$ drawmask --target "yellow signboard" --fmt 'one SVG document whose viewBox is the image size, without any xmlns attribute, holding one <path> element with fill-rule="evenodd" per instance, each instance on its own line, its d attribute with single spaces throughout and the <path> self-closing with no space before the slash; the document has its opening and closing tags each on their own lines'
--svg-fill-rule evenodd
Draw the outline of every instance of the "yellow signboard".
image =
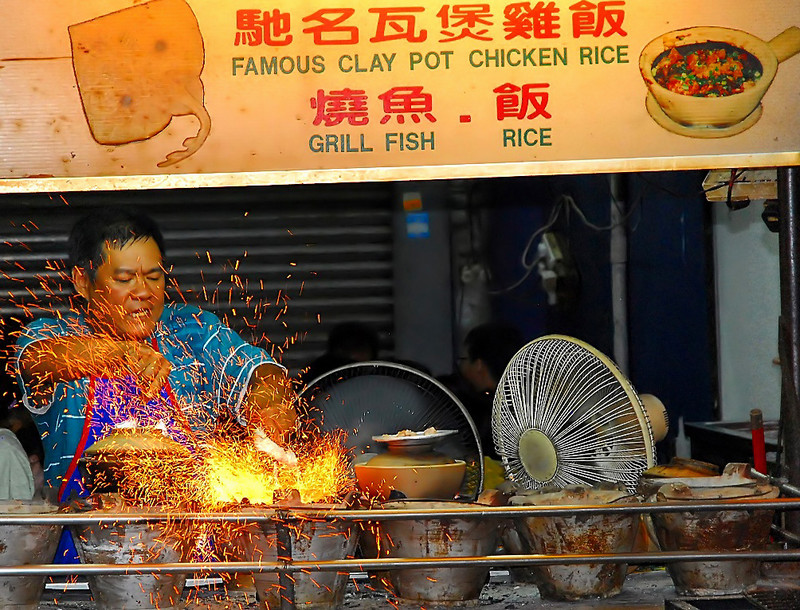
<svg viewBox="0 0 800 610">
<path fill-rule="evenodd" d="M 2 0 L 0 16 L 0 191 L 55 190 L 442 178 L 728 167 L 800 165 L 800 3 L 765 0 L 605 0 L 495 1 L 458 4 L 387 0 L 246 0 Z"/>
</svg>

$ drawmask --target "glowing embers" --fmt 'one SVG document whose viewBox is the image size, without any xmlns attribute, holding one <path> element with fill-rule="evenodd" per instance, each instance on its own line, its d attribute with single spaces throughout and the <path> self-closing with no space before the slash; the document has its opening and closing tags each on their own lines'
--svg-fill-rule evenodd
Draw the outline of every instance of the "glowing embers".
<svg viewBox="0 0 800 610">
<path fill-rule="evenodd" d="M 157 506 L 179 510 L 216 510 L 238 504 L 270 504 L 290 490 L 296 490 L 302 503 L 335 501 L 344 497 L 355 487 L 348 466 L 348 453 L 343 443 L 343 436 L 334 434 L 308 439 L 294 447 L 299 461 L 294 467 L 282 464 L 257 449 L 246 439 L 208 440 L 193 454 L 177 443 L 162 435 L 156 430 L 116 430 L 88 449 L 80 465 L 89 488 L 95 493 L 115 492 L 131 506 Z"/>
<path fill-rule="evenodd" d="M 203 485 L 199 494 L 200 504 L 208 509 L 236 503 L 271 504 L 291 490 L 296 490 L 302 503 L 331 502 L 344 497 L 353 489 L 354 483 L 348 469 L 348 454 L 339 435 L 330 435 L 317 438 L 313 442 L 296 448 L 298 462 L 296 466 L 287 466 L 279 463 L 251 446 L 233 441 L 219 441 L 207 447 L 199 475 Z"/>
</svg>

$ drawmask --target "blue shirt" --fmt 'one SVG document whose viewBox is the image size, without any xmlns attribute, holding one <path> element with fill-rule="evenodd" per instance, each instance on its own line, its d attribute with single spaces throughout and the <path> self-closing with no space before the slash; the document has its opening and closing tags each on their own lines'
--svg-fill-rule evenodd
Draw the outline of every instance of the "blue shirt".
<svg viewBox="0 0 800 610">
<path fill-rule="evenodd" d="M 213 425 L 222 408 L 229 410 L 244 424 L 240 411 L 253 372 L 259 365 L 276 362 L 267 352 L 248 343 L 214 315 L 192 306 L 167 304 L 153 334 L 160 352 L 172 365 L 168 380 L 180 408 L 194 430 L 206 430 Z M 89 336 L 93 334 L 83 315 L 69 313 L 60 318 L 40 318 L 28 325 L 17 342 L 17 379 L 23 393 L 22 402 L 30 410 L 42 436 L 45 454 L 45 484 L 58 489 L 79 444 L 84 425 L 89 378 L 56 383 L 49 403 L 41 404 L 31 401 L 30 390 L 19 373 L 19 359 L 26 348 L 37 341 L 67 336 Z"/>
</svg>

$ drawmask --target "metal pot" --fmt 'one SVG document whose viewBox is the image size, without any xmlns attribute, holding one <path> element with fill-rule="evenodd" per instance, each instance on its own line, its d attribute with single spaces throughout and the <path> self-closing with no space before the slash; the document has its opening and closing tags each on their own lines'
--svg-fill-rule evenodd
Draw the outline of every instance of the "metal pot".
<svg viewBox="0 0 800 610">
<path fill-rule="evenodd" d="M 166 518 L 167 514 L 154 509 L 137 509 L 137 512 L 146 512 L 162 518 L 157 521 L 146 523 L 125 523 L 73 525 L 71 529 L 81 561 L 86 564 L 99 563 L 122 564 L 167 563 L 184 561 L 194 545 L 194 534 L 192 530 Z M 161 574 L 102 575 L 98 574 L 88 574 L 89 587 L 99 610 L 177 610 L 182 607 L 180 601 L 186 578 L 185 574 Z M 103 512 L 121 513 L 127 510 L 112 498 L 100 508 L 89 512 L 102 516 Z"/>
<path fill-rule="evenodd" d="M 514 520 L 518 529 L 534 553 L 551 555 L 568 554 L 602 554 L 631 552 L 639 530 L 640 516 L 636 514 L 600 514 L 596 515 L 560 515 L 537 517 L 525 517 Z M 604 598 L 614 596 L 621 592 L 627 573 L 627 563 L 592 563 L 588 564 L 561 564 L 536 566 L 532 568 L 542 599 L 573 600 L 593 597 Z M 547 488 L 512 497 L 509 503 L 517 505 L 555 506 L 621 504 L 641 503 L 641 497 L 629 495 L 625 488 L 611 489 L 575 486 L 556 490 Z"/>
<path fill-rule="evenodd" d="M 234 554 L 243 561 L 276 562 L 281 557 L 290 557 L 295 561 L 339 560 L 354 556 L 360 530 L 353 522 L 300 519 L 287 524 L 290 549 L 279 547 L 276 523 L 270 521 L 252 524 L 238 530 L 236 538 L 233 542 Z M 298 608 L 321 609 L 338 608 L 342 606 L 349 574 L 331 571 L 296 572 L 289 576 L 293 580 L 295 604 Z M 282 591 L 279 575 L 275 572 L 261 572 L 252 574 L 261 610 L 280 608 Z M 244 516 L 257 512 L 257 508 L 239 511 Z M 313 508 L 326 508 L 319 505 L 306 505 Z M 344 503 L 330 508 L 345 508 Z"/>
<path fill-rule="evenodd" d="M 1 525 L 0 530 L 0 566 L 15 566 L 52 563 L 62 531 L 62 525 Z M 5 610 L 37 610 L 43 592 L 46 576 L 0 576 L 0 606 Z M 0 502 L 0 514 L 9 516 L 24 514 L 53 514 L 59 510 L 58 506 L 42 500 L 13 500 Z"/>
<path fill-rule="evenodd" d="M 386 556 L 395 558 L 461 557 L 490 555 L 497 548 L 499 519 L 470 517 L 458 518 L 431 518 L 392 520 L 381 522 L 381 546 Z M 488 578 L 489 569 L 482 567 L 406 569 L 392 570 L 389 578 L 396 595 L 402 599 L 419 603 L 432 602 L 460 602 L 477 599 Z M 385 503 L 383 507 L 389 509 L 436 509 L 445 510 L 464 507 L 460 502 L 397 501 Z"/>
<path fill-rule="evenodd" d="M 651 513 L 660 547 L 665 551 L 738 551 L 761 550 L 767 547 L 774 510 L 729 510 L 693 512 L 688 511 L 677 513 Z M 682 595 L 724 595 L 741 593 L 757 583 L 759 576 L 759 560 L 722 561 L 669 562 L 667 568 L 678 593 Z M 713 486 L 689 479 L 683 482 L 663 485 L 657 492 L 657 501 L 685 502 L 690 510 L 691 502 L 706 502 L 717 499 L 742 500 L 754 498 L 769 499 L 779 497 L 779 488 L 772 486 L 753 483 L 749 485 Z M 716 478 L 724 482 L 725 476 Z"/>
</svg>

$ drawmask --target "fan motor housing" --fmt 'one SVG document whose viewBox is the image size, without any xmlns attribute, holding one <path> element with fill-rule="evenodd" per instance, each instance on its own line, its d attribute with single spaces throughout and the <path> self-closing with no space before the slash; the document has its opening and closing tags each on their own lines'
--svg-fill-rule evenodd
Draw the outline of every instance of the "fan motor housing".
<svg viewBox="0 0 800 610">
<path fill-rule="evenodd" d="M 557 452 L 550 438 L 542 431 L 535 429 L 530 429 L 522 434 L 519 441 L 519 453 L 520 459 L 527 473 L 538 481 L 544 483 L 553 479 L 557 471 L 558 463 Z"/>
</svg>

